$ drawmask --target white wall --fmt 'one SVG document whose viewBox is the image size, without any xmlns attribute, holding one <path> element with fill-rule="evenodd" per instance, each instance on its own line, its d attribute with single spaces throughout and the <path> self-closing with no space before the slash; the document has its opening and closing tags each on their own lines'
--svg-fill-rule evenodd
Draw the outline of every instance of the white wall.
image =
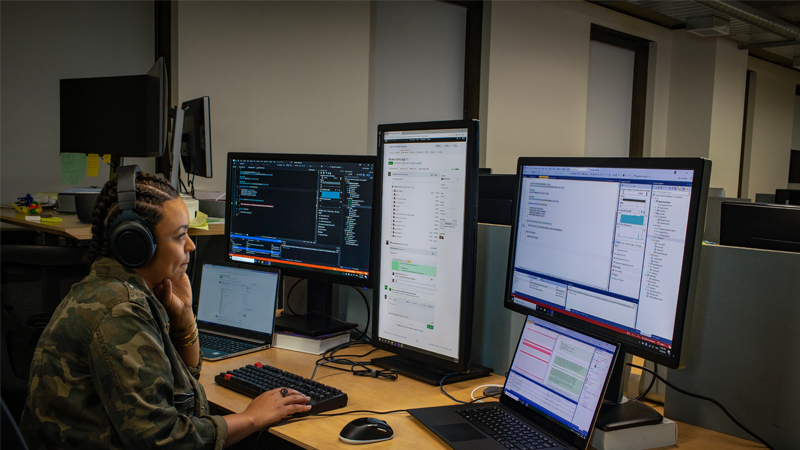
<svg viewBox="0 0 800 450">
<path fill-rule="evenodd" d="M 0 190 L 2 203 L 6 204 L 27 193 L 63 190 L 73 186 L 62 184 L 59 153 L 60 143 L 59 79 L 64 78 L 94 77 L 145 74 L 154 62 L 154 7 L 152 2 L 1 2 L 0 49 L 2 56 L 2 77 L 0 116 Z M 84 177 L 79 186 L 102 185 L 108 178 L 108 166 L 101 164 L 99 177 Z"/>
<path fill-rule="evenodd" d="M 752 152 L 750 157 L 748 190 L 742 195 L 753 198 L 756 193 L 774 193 L 775 189 L 786 188 L 787 183 L 793 130 L 793 119 L 795 104 L 795 86 L 800 83 L 800 73 L 771 64 L 755 58 L 749 58 L 748 69 L 757 72 L 752 136 L 751 141 Z"/>
<path fill-rule="evenodd" d="M 738 50 L 738 43 L 721 37 L 717 42 L 714 77 L 714 94 L 712 102 L 711 122 L 708 157 L 712 162 L 711 186 L 722 187 L 733 197 L 738 190 L 739 178 L 739 170 L 741 154 L 748 55 L 746 50 Z"/>
<path fill-rule="evenodd" d="M 651 87 L 648 93 L 647 123 L 652 125 L 645 143 L 645 155 L 661 156 L 665 153 L 667 105 L 670 79 L 671 31 L 586 2 L 495 2 L 491 5 L 488 81 L 485 76 L 481 83 L 488 83 L 486 112 L 480 119 L 486 122 L 486 167 L 491 167 L 494 173 L 514 173 L 518 156 L 584 156 L 588 93 L 590 33 L 592 23 L 651 40 L 656 44 L 652 51 Z"/>
<path fill-rule="evenodd" d="M 628 157 L 630 153 L 631 129 L 631 118 L 635 51 L 597 41 L 591 41 L 589 69 L 585 155 L 591 157 Z"/>
<path fill-rule="evenodd" d="M 376 131 L 378 124 L 391 123 L 463 119 L 466 19 L 466 8 L 446 3 L 428 0 L 424 1 L 380 1 L 376 3 L 374 77 L 372 81 L 374 89 L 370 102 L 372 106 L 369 130 Z M 376 135 L 373 131 L 369 135 L 368 148 L 370 154 L 375 154 L 377 145 Z"/>
<path fill-rule="evenodd" d="M 182 2 L 178 3 L 179 91 L 181 101 L 206 95 L 210 97 L 212 145 L 214 175 L 211 179 L 195 178 L 195 189 L 224 191 L 227 152 L 318 153 L 367 154 L 370 11 L 370 2 L 303 2 Z"/>
</svg>

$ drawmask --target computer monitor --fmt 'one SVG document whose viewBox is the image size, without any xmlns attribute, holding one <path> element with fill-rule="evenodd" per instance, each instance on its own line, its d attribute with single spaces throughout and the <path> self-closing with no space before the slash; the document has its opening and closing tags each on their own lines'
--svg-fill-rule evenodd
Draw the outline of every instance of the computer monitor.
<svg viewBox="0 0 800 450">
<path fill-rule="evenodd" d="M 283 274 L 307 279 L 307 316 L 302 320 L 281 317 L 276 323 L 276 329 L 314 335 L 352 327 L 342 322 L 326 320 L 332 313 L 332 292 L 334 283 L 365 287 L 371 287 L 373 279 L 371 241 L 373 237 L 373 201 L 375 197 L 375 156 L 248 153 L 229 153 L 227 165 L 227 192 L 225 228 L 229 260 L 257 264 L 272 265 L 280 268 Z"/>
<path fill-rule="evenodd" d="M 532 314 L 560 324 L 609 336 L 622 344 L 624 351 L 672 368 L 679 368 L 690 325 L 696 275 L 698 268 L 710 172 L 710 161 L 698 158 L 523 158 L 518 161 L 516 206 L 512 225 L 505 307 L 526 314 Z M 606 399 L 619 403 L 622 397 L 622 363 L 618 365 Z"/>
<path fill-rule="evenodd" d="M 60 79 L 60 153 L 108 154 L 121 157 L 150 157 L 162 155 L 166 146 L 168 113 L 168 79 L 164 58 L 159 58 L 146 75 L 71 79 Z"/>
<path fill-rule="evenodd" d="M 212 177 L 211 139 L 210 126 L 210 113 L 209 98 L 207 96 L 183 102 L 181 108 L 184 112 L 180 153 L 186 173 L 208 178 Z"/>
<path fill-rule="evenodd" d="M 473 316 L 474 283 L 476 267 L 478 150 L 478 122 L 469 120 L 378 125 L 378 168 L 376 172 L 380 178 L 380 198 L 376 234 L 379 239 L 375 246 L 378 263 L 373 292 L 373 346 L 393 352 L 398 356 L 374 359 L 372 363 L 433 384 L 439 384 L 446 374 L 445 383 L 489 374 L 489 369 L 469 365 Z"/>
<path fill-rule="evenodd" d="M 721 210 L 720 244 L 725 245 L 761 249 L 795 252 L 800 253 L 800 206 L 781 204 L 747 203 L 740 204 L 732 203 L 722 203 Z"/>
</svg>

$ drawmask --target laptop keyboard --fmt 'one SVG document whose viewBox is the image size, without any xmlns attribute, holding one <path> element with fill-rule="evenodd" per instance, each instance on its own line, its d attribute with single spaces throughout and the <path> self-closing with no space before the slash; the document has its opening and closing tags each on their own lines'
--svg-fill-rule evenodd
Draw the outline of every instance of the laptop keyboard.
<svg viewBox="0 0 800 450">
<path fill-rule="evenodd" d="M 248 365 L 235 370 L 221 373 L 215 377 L 215 382 L 224 387 L 254 398 L 266 391 L 279 388 L 288 388 L 296 390 L 311 398 L 307 404 L 311 405 L 311 410 L 297 415 L 316 414 L 347 406 L 348 396 L 340 390 L 274 367 L 259 362 L 252 365 Z"/>
<path fill-rule="evenodd" d="M 260 346 L 259 344 L 250 343 L 238 341 L 231 339 L 204 334 L 200 334 L 199 338 L 200 346 L 209 349 L 231 353 L 235 353 L 248 350 Z"/>
<path fill-rule="evenodd" d="M 512 449 L 526 450 L 551 448 L 559 446 L 534 428 L 498 407 L 487 407 L 489 408 L 465 409 L 455 411 L 461 416 L 506 447 Z"/>
</svg>

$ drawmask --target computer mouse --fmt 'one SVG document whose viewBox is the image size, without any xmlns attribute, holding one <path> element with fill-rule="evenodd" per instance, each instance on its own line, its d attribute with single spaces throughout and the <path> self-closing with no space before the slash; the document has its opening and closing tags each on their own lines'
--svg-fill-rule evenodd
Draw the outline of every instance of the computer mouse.
<svg viewBox="0 0 800 450">
<path fill-rule="evenodd" d="M 378 442 L 393 438 L 393 430 L 385 421 L 373 418 L 358 418 L 348 423 L 342 430 L 339 436 L 342 441 L 352 444 L 362 444 Z"/>
</svg>

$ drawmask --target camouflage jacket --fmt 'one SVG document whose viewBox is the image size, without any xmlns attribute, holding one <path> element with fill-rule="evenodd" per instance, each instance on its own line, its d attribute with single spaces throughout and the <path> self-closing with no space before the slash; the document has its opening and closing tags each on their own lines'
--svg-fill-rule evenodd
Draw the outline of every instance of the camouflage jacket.
<svg viewBox="0 0 800 450">
<path fill-rule="evenodd" d="M 202 363 L 196 368 L 187 367 L 170 341 L 166 328 L 168 317 L 163 307 L 141 278 L 112 259 L 100 258 L 94 263 L 90 274 L 74 286 L 59 306 L 38 342 L 31 367 L 28 399 L 22 416 L 20 428 L 30 449 L 56 448 L 149 449 L 221 449 L 227 437 L 227 425 L 222 417 L 209 415 L 209 405 L 202 387 L 197 380 Z"/>
</svg>

